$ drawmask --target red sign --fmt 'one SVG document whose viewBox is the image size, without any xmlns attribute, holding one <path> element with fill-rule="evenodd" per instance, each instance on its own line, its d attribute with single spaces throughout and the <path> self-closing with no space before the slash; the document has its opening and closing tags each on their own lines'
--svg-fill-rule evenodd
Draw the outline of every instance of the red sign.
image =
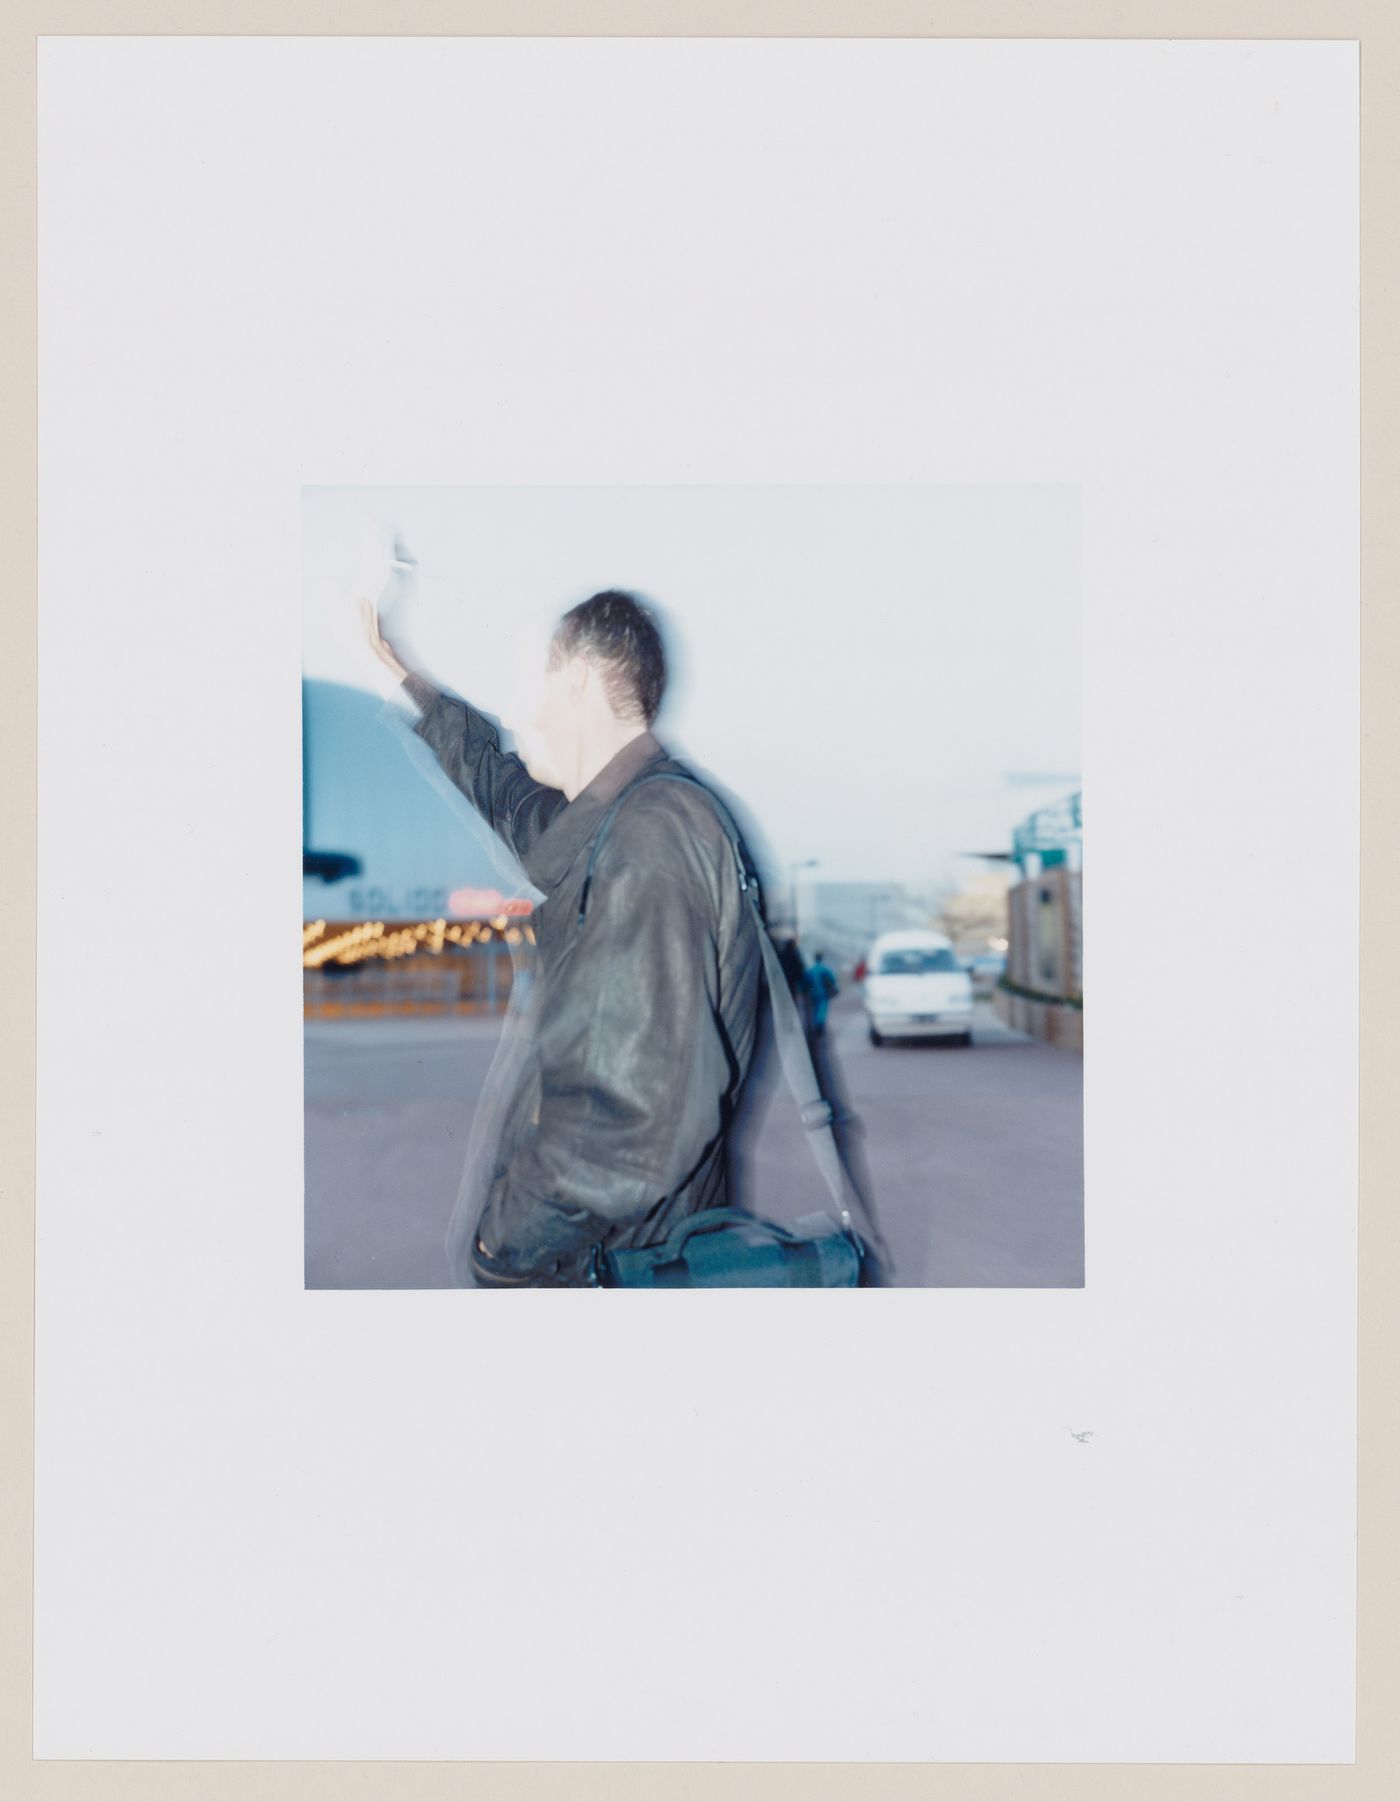
<svg viewBox="0 0 1400 1802">
<path fill-rule="evenodd" d="M 499 890 L 465 887 L 452 891 L 448 899 L 449 910 L 458 917 L 477 919 L 488 919 L 496 916 L 521 917 L 530 915 L 533 911 L 533 903 L 527 899 L 506 899 Z"/>
</svg>

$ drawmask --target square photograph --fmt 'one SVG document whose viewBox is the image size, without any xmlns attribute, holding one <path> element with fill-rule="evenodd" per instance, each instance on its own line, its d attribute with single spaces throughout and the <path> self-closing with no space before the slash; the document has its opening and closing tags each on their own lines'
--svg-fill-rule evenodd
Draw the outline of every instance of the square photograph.
<svg viewBox="0 0 1400 1802">
<path fill-rule="evenodd" d="M 1083 1285 L 1083 987 L 1078 494 L 1062 486 L 305 489 L 302 712 L 305 1276 L 307 1288 L 865 1286 L 1063 1288 Z"/>
</svg>

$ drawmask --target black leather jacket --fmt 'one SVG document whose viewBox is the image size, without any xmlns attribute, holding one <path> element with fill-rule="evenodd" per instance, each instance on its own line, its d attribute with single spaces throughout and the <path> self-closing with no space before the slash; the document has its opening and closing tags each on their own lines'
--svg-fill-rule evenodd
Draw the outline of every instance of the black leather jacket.
<svg viewBox="0 0 1400 1802">
<path fill-rule="evenodd" d="M 404 685 L 421 714 L 414 729 L 450 778 L 511 850 L 545 897 L 534 915 L 538 962 L 531 1004 L 531 1042 L 504 1111 L 486 1198 L 473 1238 L 471 1273 L 479 1285 L 578 1285 L 586 1281 L 593 1248 L 657 1244 L 685 1215 L 726 1203 L 726 1134 L 750 1063 L 758 1018 L 761 958 L 752 904 L 740 891 L 729 839 L 705 796 L 675 782 L 651 782 L 621 805 L 595 863 L 582 924 L 580 898 L 592 843 L 611 801 L 643 771 L 683 771 L 648 731 L 624 747 L 573 801 L 533 780 L 518 757 L 502 752 L 494 725 L 468 705 L 412 675 Z"/>
</svg>

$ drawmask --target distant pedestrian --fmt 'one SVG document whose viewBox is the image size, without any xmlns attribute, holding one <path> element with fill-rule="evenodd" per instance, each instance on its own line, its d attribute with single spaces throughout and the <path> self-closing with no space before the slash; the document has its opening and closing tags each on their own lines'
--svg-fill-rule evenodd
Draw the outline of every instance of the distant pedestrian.
<svg viewBox="0 0 1400 1802">
<path fill-rule="evenodd" d="M 811 1036 L 816 1038 L 824 1035 L 830 1001 L 839 993 L 839 986 L 834 972 L 824 959 L 824 953 L 818 950 L 807 969 L 805 979 L 808 1007 L 808 1025 Z"/>
<path fill-rule="evenodd" d="M 800 1007 L 805 1004 L 806 968 L 796 937 L 789 933 L 782 936 L 778 941 L 779 960 L 794 998 Z"/>
</svg>

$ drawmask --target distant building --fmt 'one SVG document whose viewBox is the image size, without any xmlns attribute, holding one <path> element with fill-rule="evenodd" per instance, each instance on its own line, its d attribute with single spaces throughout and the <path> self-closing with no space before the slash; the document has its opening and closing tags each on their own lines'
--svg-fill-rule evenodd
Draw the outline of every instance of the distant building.
<svg viewBox="0 0 1400 1802">
<path fill-rule="evenodd" d="M 1078 871 L 1082 862 L 1082 794 L 1076 792 L 1055 803 L 1036 810 L 1018 825 L 1013 832 L 1013 855 L 1023 877 L 1031 877 L 1048 868 L 1060 867 Z"/>
<path fill-rule="evenodd" d="M 897 883 L 821 881 L 803 885 L 800 893 L 801 947 L 808 958 L 815 949 L 825 949 L 830 962 L 853 966 L 866 954 L 873 938 L 884 931 L 929 924 L 929 902 Z"/>
<path fill-rule="evenodd" d="M 998 1008 L 1011 1024 L 1059 1044 L 1082 1050 L 1083 968 L 1082 923 L 1082 796 L 1077 792 L 1030 815 L 1014 830 L 1012 854 L 1021 878 L 1008 891 L 1008 959 L 1005 988 L 998 995 Z"/>
<path fill-rule="evenodd" d="M 303 684 L 303 918 L 310 921 L 332 910 L 338 917 L 405 920 L 469 918 L 500 911 L 500 902 L 533 898 L 490 832 L 459 797 L 453 802 L 425 746 L 417 763 L 405 748 L 411 735 L 391 733 L 380 720 L 385 705 L 375 693 L 333 683 L 308 681 Z"/>
<path fill-rule="evenodd" d="M 306 1013 L 497 1009 L 509 997 L 517 953 L 529 951 L 535 895 L 485 824 L 446 783 L 429 752 L 408 733 L 386 729 L 379 695 L 335 683 L 303 682 L 303 960 Z"/>
</svg>

